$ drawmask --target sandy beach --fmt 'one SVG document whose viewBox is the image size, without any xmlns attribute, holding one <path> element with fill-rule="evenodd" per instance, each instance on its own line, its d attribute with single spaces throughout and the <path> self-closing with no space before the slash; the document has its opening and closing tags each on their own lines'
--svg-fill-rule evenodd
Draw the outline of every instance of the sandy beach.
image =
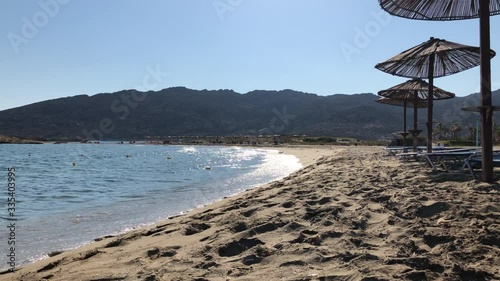
<svg viewBox="0 0 500 281">
<path fill-rule="evenodd" d="M 163 280 L 320 280 L 500 280 L 500 185 L 483 183 L 473 180 L 469 173 L 455 174 L 431 171 L 423 162 L 400 162 L 396 157 L 391 157 L 380 147 L 344 147 L 314 146 L 279 148 L 283 153 L 296 155 L 306 167 L 280 180 L 261 186 L 145 228 L 138 229 L 118 236 L 101 238 L 87 246 L 60 254 L 23 267 L 12 273 L 1 273 L 0 280 L 142 280 L 146 281 Z"/>
</svg>

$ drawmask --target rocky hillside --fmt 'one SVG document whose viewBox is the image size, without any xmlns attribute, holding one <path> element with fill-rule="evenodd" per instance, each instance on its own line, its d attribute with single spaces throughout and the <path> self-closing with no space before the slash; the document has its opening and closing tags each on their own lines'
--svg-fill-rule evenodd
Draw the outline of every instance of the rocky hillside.
<svg viewBox="0 0 500 281">
<path fill-rule="evenodd" d="M 174 87 L 155 92 L 141 92 L 130 90 L 90 96 L 82 95 L 45 101 L 7 110 L 0 111 L 0 134 L 22 137 L 32 137 L 52 139 L 140 139 L 149 136 L 171 136 L 188 135 L 213 136 L 275 134 L 303 134 L 315 136 L 337 136 L 369 139 L 390 138 L 391 133 L 403 129 L 402 108 L 375 103 L 378 96 L 367 93 L 363 94 L 322 96 L 289 90 L 277 91 L 256 90 L 242 95 L 231 90 L 201 91 L 178 87 Z M 460 111 L 463 106 L 479 104 L 477 94 L 444 101 L 435 102 L 435 120 L 442 122 L 459 122 L 465 125 L 475 124 L 478 119 L 477 114 Z M 424 126 L 426 110 L 421 109 L 420 127 Z M 500 91 L 495 91 L 494 96 L 500 96 Z M 411 109 L 407 117 L 412 120 Z"/>
</svg>

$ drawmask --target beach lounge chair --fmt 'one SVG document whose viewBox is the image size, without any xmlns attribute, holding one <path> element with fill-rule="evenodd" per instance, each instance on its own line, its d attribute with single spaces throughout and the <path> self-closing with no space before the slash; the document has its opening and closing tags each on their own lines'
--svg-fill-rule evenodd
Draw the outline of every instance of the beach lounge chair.
<svg viewBox="0 0 500 281">
<path fill-rule="evenodd" d="M 425 153 L 424 151 L 428 148 L 426 147 L 421 146 L 417 147 L 417 152 L 414 151 L 410 152 L 397 153 L 395 156 L 402 160 L 406 161 L 407 160 L 420 160 L 425 158 Z M 456 151 L 456 149 L 450 148 L 446 148 L 442 146 L 436 146 L 438 147 L 433 147 L 433 151 L 436 152 L 452 151 Z"/>
<path fill-rule="evenodd" d="M 388 152 L 389 155 L 396 155 L 400 153 L 405 153 L 413 149 L 413 147 L 407 146 L 395 146 L 393 147 L 387 147 L 383 148 Z"/>
<path fill-rule="evenodd" d="M 460 171 L 464 169 L 465 165 L 464 161 L 472 156 L 478 152 L 478 148 L 474 148 L 470 149 L 461 149 L 445 150 L 437 151 L 430 153 L 420 153 L 419 156 L 425 159 L 429 165 L 433 170 L 437 170 L 437 167 L 442 167 L 445 171 L 449 172 L 451 171 L 449 167 L 451 163 L 457 164 L 461 164 L 461 168 Z"/>
<path fill-rule="evenodd" d="M 399 153 L 395 155 L 395 156 L 399 158 L 399 160 L 405 161 L 414 160 L 418 160 L 420 152 L 405 152 L 403 153 Z"/>
<path fill-rule="evenodd" d="M 397 156 L 401 154 L 401 155 L 407 153 L 413 154 L 414 153 L 413 148 L 413 146 L 395 146 L 393 147 L 385 147 L 386 152 L 387 151 L 389 155 Z M 416 148 L 417 152 L 421 152 L 427 149 L 427 147 L 423 146 L 417 146 Z M 436 147 L 436 150 L 443 149 L 445 148 L 443 147 Z"/>
<path fill-rule="evenodd" d="M 475 174 L 475 170 L 480 170 L 482 166 L 482 162 L 481 155 L 480 153 L 477 153 L 473 155 L 464 160 L 464 168 L 467 168 L 471 174 L 473 178 L 478 179 L 478 177 L 476 173 Z M 496 167 L 500 167 L 500 151 L 494 151 L 493 158 L 493 166 Z"/>
</svg>

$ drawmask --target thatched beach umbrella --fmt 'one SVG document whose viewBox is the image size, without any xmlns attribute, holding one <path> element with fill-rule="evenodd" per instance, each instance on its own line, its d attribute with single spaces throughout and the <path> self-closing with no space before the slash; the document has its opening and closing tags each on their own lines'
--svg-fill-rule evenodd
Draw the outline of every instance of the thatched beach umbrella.
<svg viewBox="0 0 500 281">
<path fill-rule="evenodd" d="M 413 101 L 414 99 L 427 101 L 429 98 L 429 84 L 423 80 L 418 78 L 415 78 L 394 86 L 388 89 L 384 90 L 378 92 L 378 95 L 388 98 L 392 99 L 405 100 L 409 100 Z M 434 100 L 438 100 L 449 99 L 455 97 L 455 94 L 444 90 L 438 87 L 434 86 L 432 92 Z"/>
<path fill-rule="evenodd" d="M 420 109 L 421 108 L 426 108 L 427 106 L 427 101 L 425 100 L 418 99 L 416 103 L 412 100 L 406 100 L 396 99 L 381 97 L 380 99 L 376 100 L 376 102 L 389 105 L 405 107 L 410 108 L 415 108 L 415 104 L 417 105 L 416 108 Z"/>
<path fill-rule="evenodd" d="M 500 14 L 500 0 L 445 0 L 390 0 L 379 0 L 379 4 L 384 10 L 393 15 L 410 19 L 421 20 L 447 21 L 452 20 L 461 20 L 481 17 L 480 16 L 480 6 L 484 4 L 486 15 L 495 15 Z"/>
<path fill-rule="evenodd" d="M 411 19 L 441 21 L 470 19 L 475 18 L 480 18 L 480 38 L 481 60 L 481 107 L 480 105 L 481 118 L 482 168 L 482 180 L 490 183 L 493 179 L 493 159 L 492 116 L 491 79 L 490 46 L 490 16 L 500 14 L 500 0 L 422 0 L 418 1 L 414 0 L 379 0 L 380 6 L 390 14 L 397 16 Z"/>
<path fill-rule="evenodd" d="M 434 94 L 433 79 L 453 74 L 478 66 L 480 62 L 479 48 L 460 44 L 432 37 L 429 40 L 407 50 L 383 62 L 376 65 L 375 68 L 394 75 L 411 78 L 428 78 L 429 82 L 428 93 L 428 118 L 427 122 L 428 138 L 427 151 L 432 153 L 432 134 L 433 102 Z M 493 57 L 496 53 L 491 51 L 489 56 Z"/>
<path fill-rule="evenodd" d="M 400 134 L 403 136 L 403 146 L 406 146 L 406 138 L 409 133 L 407 131 L 407 108 L 414 108 L 414 127 L 412 131 L 414 138 L 414 149 L 416 149 L 416 136 L 419 134 L 416 134 L 417 130 L 418 108 L 426 108 L 428 103 L 424 100 L 417 99 L 416 102 L 413 98 L 411 99 L 393 99 L 383 97 L 375 101 L 384 104 L 403 107 L 404 109 L 403 113 L 404 119 L 403 133 Z"/>
<path fill-rule="evenodd" d="M 387 98 L 407 101 L 411 101 L 413 104 L 417 104 L 420 102 L 425 102 L 428 108 L 428 101 L 430 98 L 429 92 L 433 93 L 432 94 L 432 100 L 438 100 L 454 98 L 455 94 L 449 92 L 437 87 L 432 87 L 432 90 L 428 83 L 420 79 L 413 79 L 405 82 L 392 87 L 386 90 L 379 91 L 378 93 L 379 95 Z M 419 132 L 417 129 L 417 109 L 418 108 L 414 107 L 414 124 L 413 135 L 415 140 Z M 414 147 L 417 145 L 414 141 Z"/>
</svg>

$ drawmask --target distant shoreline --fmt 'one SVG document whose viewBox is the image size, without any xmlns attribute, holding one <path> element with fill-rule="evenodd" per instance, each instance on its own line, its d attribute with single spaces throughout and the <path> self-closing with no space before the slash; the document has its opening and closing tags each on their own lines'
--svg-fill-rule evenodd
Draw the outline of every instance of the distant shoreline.
<svg viewBox="0 0 500 281">
<path fill-rule="evenodd" d="M 65 144 L 69 143 L 74 144 L 137 144 L 158 145 L 197 146 L 233 146 L 258 148 L 269 147 L 275 148 L 284 147 L 316 147 L 331 146 L 335 147 L 354 146 L 384 146 L 388 144 L 375 141 L 352 140 L 350 141 L 329 141 L 325 142 L 320 140 L 327 137 L 309 137 L 309 139 L 314 139 L 314 141 L 298 141 L 294 139 L 290 140 L 274 142 L 267 139 L 261 139 L 257 141 L 252 141 L 248 140 L 239 142 L 227 142 L 221 141 L 217 142 L 213 141 L 211 137 L 196 137 L 196 141 L 190 138 L 180 141 L 143 140 L 69 140 L 34 138 L 13 137 L 0 135 L 0 144 Z M 337 139 L 328 137 L 327 139 Z"/>
<path fill-rule="evenodd" d="M 0 135 L 0 144 L 44 144 L 44 142 L 32 139 L 28 139 L 15 137 L 5 136 Z"/>
<path fill-rule="evenodd" d="M 303 145 L 310 145 L 314 146 L 321 145 L 346 146 L 354 145 L 367 146 L 386 146 L 390 142 L 379 140 L 358 139 L 350 137 L 328 136 L 290 135 L 249 135 L 227 136 L 170 136 L 153 138 L 149 137 L 142 139 L 133 138 L 113 139 L 83 139 L 76 137 L 63 137 L 47 138 L 39 136 L 12 136 L 0 135 L 0 143 L 33 144 L 57 144 L 70 143 L 99 144 L 103 143 L 132 144 L 139 143 L 144 144 L 167 145 L 199 145 L 234 146 L 249 146 L 253 147 L 264 146 Z"/>
</svg>

